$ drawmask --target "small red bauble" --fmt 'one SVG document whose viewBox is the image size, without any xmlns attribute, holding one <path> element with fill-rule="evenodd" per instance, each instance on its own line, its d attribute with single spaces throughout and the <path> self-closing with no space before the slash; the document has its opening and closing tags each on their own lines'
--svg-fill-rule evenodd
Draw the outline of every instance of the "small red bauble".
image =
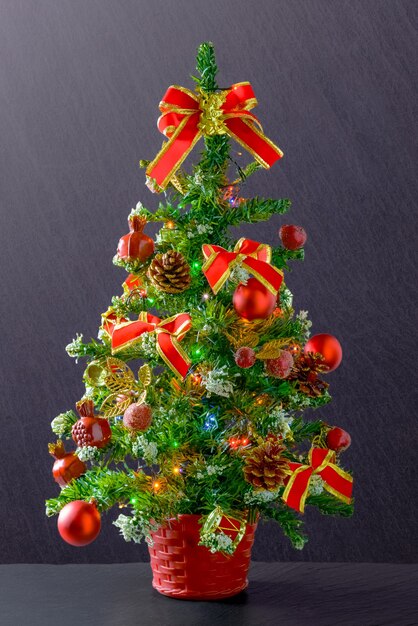
<svg viewBox="0 0 418 626">
<path fill-rule="evenodd" d="M 266 370 L 267 374 L 274 377 L 282 379 L 288 377 L 294 364 L 294 360 L 292 355 L 290 352 L 283 350 L 279 356 L 274 359 L 270 359 L 266 360 Z"/>
<path fill-rule="evenodd" d="M 253 366 L 256 361 L 256 357 L 255 352 L 252 348 L 246 347 L 240 347 L 235 353 L 234 358 L 236 363 L 238 367 L 243 368 L 249 368 Z"/>
<path fill-rule="evenodd" d="M 129 233 L 120 238 L 117 249 L 117 253 L 120 258 L 126 260 L 138 260 L 143 262 L 153 254 L 154 250 L 154 243 L 152 239 L 143 233 L 143 229 L 146 223 L 146 218 L 136 215 L 135 215 L 128 219 L 130 229 Z"/>
<path fill-rule="evenodd" d="M 284 225 L 280 228 L 279 233 L 280 237 L 285 248 L 291 250 L 295 250 L 303 247 L 307 239 L 307 235 L 305 230 L 301 226 L 293 225 Z"/>
<path fill-rule="evenodd" d="M 250 321 L 258 319 L 264 319 L 270 316 L 276 307 L 276 302 L 277 296 L 273 294 L 259 281 L 253 277 L 247 280 L 247 284 L 240 283 L 237 287 L 233 295 L 233 305 L 237 314 Z"/>
<path fill-rule="evenodd" d="M 87 468 L 84 462 L 82 462 L 74 452 L 66 452 L 62 441 L 59 441 L 55 444 L 49 444 L 48 448 L 51 455 L 56 459 L 54 463 L 52 472 L 55 480 L 61 487 L 66 486 L 70 481 L 79 477 L 84 474 Z"/>
<path fill-rule="evenodd" d="M 126 410 L 123 417 L 123 425 L 131 430 L 138 431 L 145 431 L 150 425 L 152 421 L 152 412 L 151 408 L 148 404 L 144 403 L 134 403 L 129 406 Z"/>
<path fill-rule="evenodd" d="M 106 419 L 94 416 L 94 403 L 90 400 L 82 400 L 76 405 L 81 417 L 72 427 L 72 437 L 78 447 L 88 446 L 100 448 L 105 447 L 111 438 L 111 429 L 109 423 Z"/>
<path fill-rule="evenodd" d="M 347 449 L 351 444 L 351 437 L 348 432 L 338 427 L 335 427 L 328 431 L 326 438 L 326 442 L 329 449 L 339 452 Z"/>
<path fill-rule="evenodd" d="M 323 356 L 325 365 L 327 365 L 329 369 L 323 373 L 328 373 L 336 369 L 340 365 L 342 358 L 342 348 L 340 342 L 333 336 L 329 334 L 318 334 L 310 338 L 304 347 L 304 352 L 306 353 L 310 352 L 319 353 Z"/>
<path fill-rule="evenodd" d="M 94 541 L 100 532 L 101 524 L 101 517 L 95 505 L 81 500 L 76 500 L 65 505 L 58 515 L 58 530 L 63 540 L 72 545 L 78 547 L 84 546 Z"/>
</svg>

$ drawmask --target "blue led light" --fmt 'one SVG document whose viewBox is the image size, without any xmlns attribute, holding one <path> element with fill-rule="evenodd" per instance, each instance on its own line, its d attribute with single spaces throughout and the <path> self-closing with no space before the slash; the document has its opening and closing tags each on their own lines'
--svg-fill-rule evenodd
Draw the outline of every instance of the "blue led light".
<svg viewBox="0 0 418 626">
<path fill-rule="evenodd" d="M 209 413 L 206 417 L 203 427 L 204 431 L 210 431 L 216 428 L 217 428 L 218 424 L 215 413 Z"/>
</svg>

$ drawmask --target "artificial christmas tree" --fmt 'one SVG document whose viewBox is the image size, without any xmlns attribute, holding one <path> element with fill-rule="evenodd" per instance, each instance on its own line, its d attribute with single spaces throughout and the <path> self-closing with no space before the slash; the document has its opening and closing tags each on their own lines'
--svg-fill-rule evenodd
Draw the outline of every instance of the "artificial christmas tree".
<svg viewBox="0 0 418 626">
<path fill-rule="evenodd" d="M 154 214 L 139 203 L 129 216 L 131 232 L 120 240 L 114 263 L 128 271 L 121 296 L 116 296 L 102 317 L 98 339 L 84 344 L 81 334 L 66 348 L 70 356 L 87 359 L 84 399 L 78 405 L 80 420 L 71 410 L 52 420 L 52 431 L 62 439 L 73 437 L 78 446 L 74 453 L 82 463 L 88 463 L 88 471 L 69 479 L 58 496 L 47 501 L 48 516 L 63 512 L 59 528 L 63 538 L 77 546 L 92 541 L 100 529 L 100 514 L 115 506 L 126 509 L 115 522 L 126 541 L 148 540 L 155 587 L 164 594 L 186 598 L 221 598 L 244 589 L 255 528 L 259 518 L 276 520 L 295 547 L 301 549 L 306 541 L 299 514 L 308 504 L 327 514 L 351 515 L 352 476 L 340 468 L 338 452 L 347 447 L 348 433 L 343 442 L 333 440 L 332 427 L 321 420 L 303 421 L 302 411 L 319 408 L 330 401 L 328 385 L 321 377 L 339 364 L 317 351 L 306 350 L 311 324 L 304 310 L 295 315 L 290 292 L 282 278 L 290 260 L 303 259 L 306 234 L 300 227 L 286 226 L 286 240 L 275 248 L 247 239 L 232 242 L 228 227 L 266 220 L 289 209 L 291 201 L 240 197 L 240 187 L 259 167 L 270 167 L 283 154 L 264 134 L 256 117 L 250 111 L 257 103 L 250 83 L 238 83 L 227 89 L 218 89 L 213 45 L 206 43 L 198 47 L 196 93 L 181 87 L 170 87 L 163 98 L 158 126 L 168 139 L 154 161 L 141 163 L 146 169 L 148 187 L 155 192 L 165 191 L 165 199 Z M 230 140 L 237 142 L 256 159 L 230 176 L 235 162 L 230 156 Z M 198 164 L 188 174 L 179 167 L 201 137 L 205 147 Z M 154 244 L 145 233 L 147 222 L 163 222 Z M 131 367 L 137 359 L 144 361 L 136 377 Z"/>
</svg>

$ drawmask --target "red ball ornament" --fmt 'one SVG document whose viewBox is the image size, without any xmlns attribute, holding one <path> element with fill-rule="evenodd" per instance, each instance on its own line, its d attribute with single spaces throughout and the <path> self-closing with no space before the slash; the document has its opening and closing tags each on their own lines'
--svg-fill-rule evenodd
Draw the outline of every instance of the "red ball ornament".
<svg viewBox="0 0 418 626">
<path fill-rule="evenodd" d="M 76 405 L 81 417 L 72 427 L 72 437 L 78 447 L 88 446 L 100 448 L 105 447 L 111 438 L 111 429 L 109 423 L 106 419 L 94 416 L 94 403 L 90 400 L 82 400 Z"/>
<path fill-rule="evenodd" d="M 101 518 L 95 504 L 86 502 L 81 500 L 76 500 L 65 505 L 58 515 L 58 531 L 63 540 L 72 545 L 78 547 L 84 546 L 94 541 L 100 532 L 101 524 Z"/>
<path fill-rule="evenodd" d="M 304 347 L 304 352 L 307 353 L 309 352 L 318 353 L 322 355 L 324 359 L 324 364 L 328 366 L 329 369 L 323 373 L 328 373 L 336 369 L 340 365 L 342 358 L 342 348 L 340 342 L 333 336 L 329 334 L 318 334 L 310 338 Z"/>
<path fill-rule="evenodd" d="M 143 262 L 153 254 L 154 250 L 154 243 L 152 239 L 143 233 L 147 218 L 135 215 L 128 219 L 130 229 L 129 233 L 120 238 L 117 250 L 117 255 L 122 259 L 129 261 L 138 260 Z"/>
<path fill-rule="evenodd" d="M 66 486 L 71 480 L 75 479 L 84 474 L 87 468 L 85 463 L 80 460 L 74 452 L 66 452 L 62 441 L 59 441 L 55 444 L 49 444 L 48 448 L 51 455 L 56 459 L 54 463 L 52 472 L 55 480 L 61 487 Z"/>
<path fill-rule="evenodd" d="M 253 277 L 247 280 L 247 284 L 240 283 L 237 287 L 233 295 L 233 305 L 237 314 L 250 321 L 258 319 L 265 319 L 271 315 L 276 306 L 276 300 L 277 296 L 273 294 L 259 281 Z"/>
<path fill-rule="evenodd" d="M 351 437 L 348 432 L 338 427 L 335 427 L 328 431 L 326 438 L 326 442 L 329 449 L 339 452 L 347 449 L 351 444 Z"/>
<path fill-rule="evenodd" d="M 280 237 L 285 248 L 291 250 L 295 250 L 303 247 L 307 239 L 307 235 L 305 230 L 301 226 L 293 225 L 284 225 L 280 228 L 279 233 Z"/>
<path fill-rule="evenodd" d="M 274 359 L 270 359 L 266 360 L 266 370 L 267 374 L 274 377 L 283 379 L 287 377 L 290 373 L 294 363 L 293 355 L 290 352 L 283 350 L 279 356 Z"/>
<path fill-rule="evenodd" d="M 133 431 L 146 431 L 152 422 L 152 411 L 150 406 L 145 403 L 132 403 L 126 410 L 123 417 L 123 425 Z"/>
<path fill-rule="evenodd" d="M 240 347 L 235 353 L 234 358 L 236 363 L 238 367 L 243 368 L 249 368 L 253 366 L 256 361 L 256 357 L 255 352 L 252 348 L 246 347 Z"/>
</svg>

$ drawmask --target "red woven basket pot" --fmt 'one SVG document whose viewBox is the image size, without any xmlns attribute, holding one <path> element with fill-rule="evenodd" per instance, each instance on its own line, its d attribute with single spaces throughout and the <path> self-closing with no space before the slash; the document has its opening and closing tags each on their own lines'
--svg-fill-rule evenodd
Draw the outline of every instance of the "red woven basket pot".
<svg viewBox="0 0 418 626">
<path fill-rule="evenodd" d="M 152 533 L 153 546 L 149 546 L 149 550 L 153 575 L 153 587 L 159 592 L 167 596 L 183 599 L 217 600 L 238 594 L 248 586 L 247 574 L 249 567 L 256 524 L 247 524 L 245 535 L 232 556 L 228 556 L 218 553 L 211 553 L 208 548 L 198 545 L 200 538 L 199 515 L 181 515 L 176 519 L 170 520 L 156 531 Z"/>
</svg>

